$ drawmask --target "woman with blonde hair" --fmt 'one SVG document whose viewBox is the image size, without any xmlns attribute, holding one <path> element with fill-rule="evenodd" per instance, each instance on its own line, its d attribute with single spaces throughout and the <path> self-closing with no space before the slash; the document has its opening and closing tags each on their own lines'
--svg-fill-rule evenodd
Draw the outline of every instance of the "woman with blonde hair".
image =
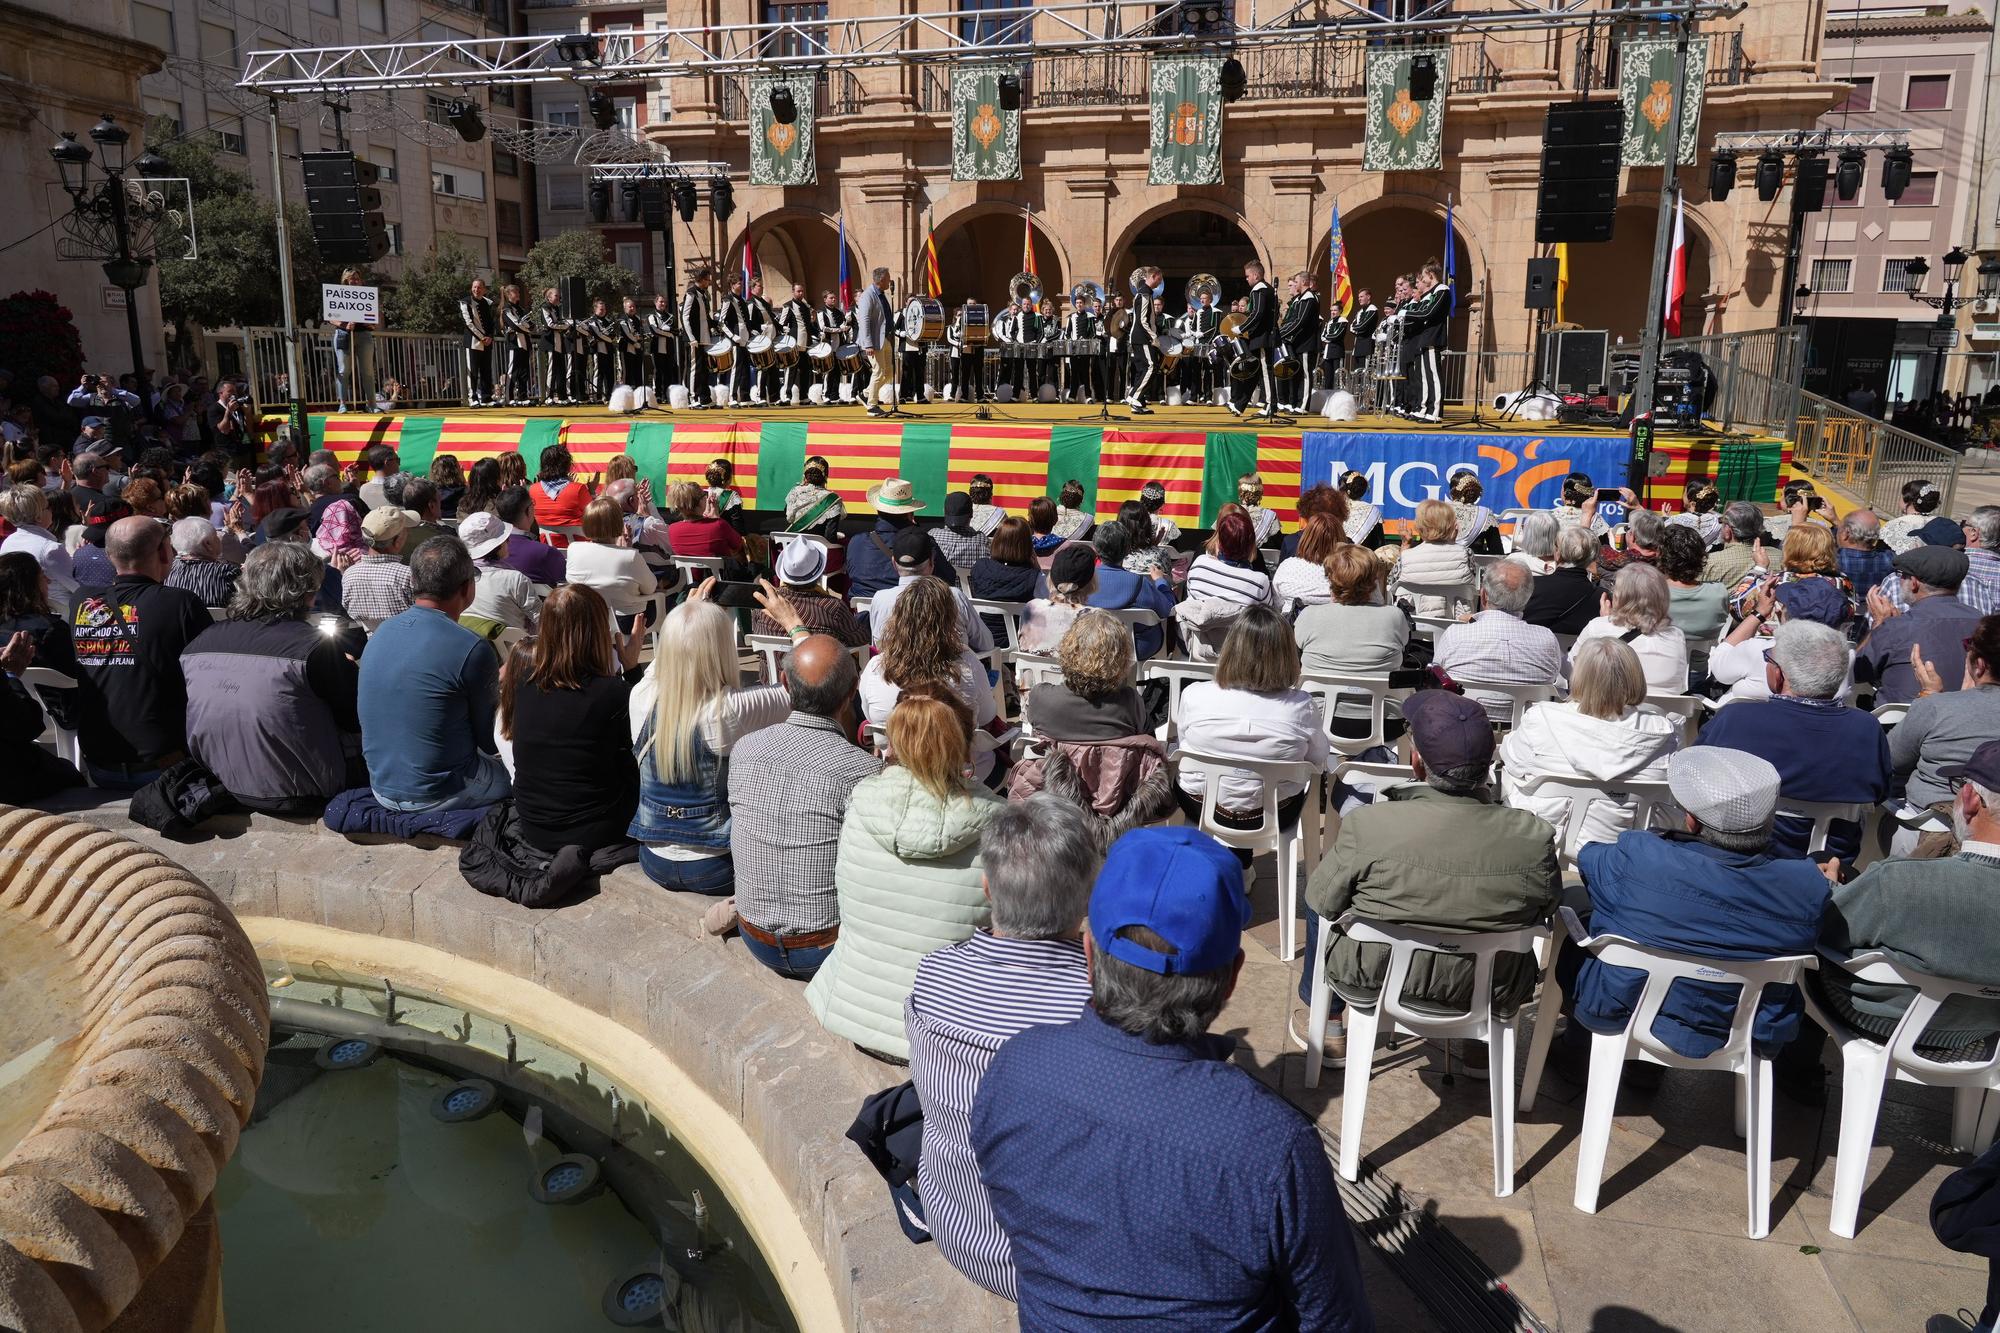
<svg viewBox="0 0 2000 1333">
<path fill-rule="evenodd" d="M 1463 470 L 1452 474 L 1448 490 L 1449 499 L 1457 520 L 1459 541 L 1471 551 L 1483 554 L 1502 554 L 1499 530 L 1492 511 L 1479 503 L 1483 496 L 1483 485 L 1475 471 Z"/>
<path fill-rule="evenodd" d="M 1665 782 L 1668 757 L 1679 747 L 1676 720 L 1645 705 L 1649 685 L 1639 657 L 1629 645 L 1614 638 L 1596 637 L 1579 642 L 1571 658 L 1570 697 L 1566 702 L 1547 701 L 1531 706 L 1500 746 L 1503 800 L 1508 805 L 1535 813 L 1561 831 L 1570 815 L 1570 801 L 1557 795 L 1526 794 L 1523 789 L 1537 777 L 1572 778 L 1584 783 Z M 1633 825 L 1633 806 L 1607 799 L 1590 802 L 1580 841 L 1610 843 Z"/>
<path fill-rule="evenodd" d="M 854 786 L 841 832 L 834 875 L 841 934 L 806 989 L 807 1004 L 828 1032 L 886 1060 L 906 1061 L 910 1052 L 902 1013 L 920 961 L 929 954 L 967 939 L 988 920 L 979 842 L 985 827 L 1004 806 L 996 796 L 966 778 L 973 719 L 949 686 L 929 681 L 905 692 L 886 721 L 891 759 L 886 769 Z"/>
<path fill-rule="evenodd" d="M 650 879 L 666 888 L 715 896 L 731 893 L 735 881 L 729 843 L 730 817 L 722 764 L 742 735 L 782 722 L 791 710 L 789 692 L 782 686 L 739 688 L 734 616 L 708 600 L 712 581 L 697 586 L 660 626 L 652 668 L 632 692 L 629 719 L 640 775 L 640 800 L 627 836 L 642 844 L 639 863 Z M 767 582 L 759 582 L 758 602 L 796 640 L 806 631 L 792 606 Z"/>
<path fill-rule="evenodd" d="M 1029 693 L 1023 708 L 1036 737 L 1059 741 L 1096 742 L 1116 740 L 1148 731 L 1145 707 L 1135 686 L 1136 660 L 1132 633 L 1119 619 L 1101 610 L 1087 609 L 1078 614 L 1058 643 L 1056 653 L 1061 665 L 1061 679 L 1040 681 Z"/>
<path fill-rule="evenodd" d="M 885 728 L 903 692 L 922 684 L 936 685 L 954 693 L 970 711 L 974 726 L 984 729 L 998 716 L 986 663 L 970 651 L 966 641 L 963 615 L 953 589 L 935 577 L 917 579 L 906 585 L 896 599 L 881 638 L 878 654 L 870 661 L 859 682 L 859 695 L 867 722 Z M 975 775 L 984 782 L 997 762 L 991 750 L 976 757 Z"/>
<path fill-rule="evenodd" d="M 1617 571 L 1611 584 L 1601 597 L 1601 614 L 1579 631 L 1579 643 L 1598 638 L 1613 638 L 1629 645 L 1641 664 L 1650 690 L 1658 694 L 1683 695 L 1688 689 L 1688 651 L 1685 636 L 1671 619 L 1671 590 L 1664 575 L 1652 565 L 1628 564 Z"/>
<path fill-rule="evenodd" d="M 565 548 L 567 582 L 596 588 L 614 614 L 626 618 L 640 613 L 658 587 L 656 577 L 640 551 L 632 548 L 626 531 L 622 506 L 614 498 L 598 497 L 585 506 L 581 521 L 582 537 Z"/>
<path fill-rule="evenodd" d="M 1391 573 L 1390 584 L 1398 597 L 1410 596 L 1417 616 L 1458 618 L 1476 609 L 1474 594 L 1475 581 L 1468 550 L 1459 540 L 1458 519 L 1450 503 L 1434 499 L 1421 502 L 1416 508 L 1413 526 Z M 1450 597 L 1429 593 L 1405 594 L 1402 584 L 1407 581 L 1435 586 L 1458 585 L 1460 591 Z"/>
<path fill-rule="evenodd" d="M 1858 601 L 1852 582 L 1840 569 L 1837 543 L 1832 530 L 1818 524 L 1794 525 L 1786 534 L 1781 551 L 1782 569 L 1774 573 L 1769 566 L 1769 553 L 1760 540 L 1753 545 L 1753 565 L 1729 591 L 1729 604 L 1733 616 L 1742 617 L 1753 595 L 1767 584 L 1778 586 L 1810 578 L 1825 579 L 1842 594 L 1850 618 L 1857 609 Z"/>
</svg>

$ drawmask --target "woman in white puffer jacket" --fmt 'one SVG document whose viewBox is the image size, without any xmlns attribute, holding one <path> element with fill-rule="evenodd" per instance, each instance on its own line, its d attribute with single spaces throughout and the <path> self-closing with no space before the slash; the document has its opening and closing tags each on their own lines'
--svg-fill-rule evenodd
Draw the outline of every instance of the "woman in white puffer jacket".
<svg viewBox="0 0 2000 1333">
<path fill-rule="evenodd" d="M 1388 579 L 1395 598 L 1409 597 L 1417 616 L 1459 618 L 1477 610 L 1475 578 L 1468 549 L 1458 542 L 1457 516 L 1451 504 L 1441 500 L 1425 500 L 1417 506 L 1410 536 L 1419 544 L 1405 545 Z M 1460 593 L 1450 597 L 1404 592 L 1405 581 L 1431 585 L 1460 585 Z"/>
</svg>

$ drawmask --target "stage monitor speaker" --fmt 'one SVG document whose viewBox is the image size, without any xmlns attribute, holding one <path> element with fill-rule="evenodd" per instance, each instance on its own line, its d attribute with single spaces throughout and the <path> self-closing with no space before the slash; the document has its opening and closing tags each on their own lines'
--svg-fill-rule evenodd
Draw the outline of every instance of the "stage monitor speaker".
<svg viewBox="0 0 2000 1333">
<path fill-rule="evenodd" d="M 566 277 L 561 280 L 560 285 L 565 317 L 571 319 L 587 318 L 591 313 L 591 303 L 586 280 L 580 277 Z"/>
<path fill-rule="evenodd" d="M 1609 337 L 1605 330 L 1551 330 L 1543 334 L 1542 378 L 1559 393 L 1584 394 L 1603 387 L 1607 383 Z"/>
<path fill-rule="evenodd" d="M 1556 289 L 1560 267 L 1559 261 L 1554 258 L 1533 258 L 1528 261 L 1524 308 L 1531 310 L 1554 309 L 1556 302 Z"/>
</svg>

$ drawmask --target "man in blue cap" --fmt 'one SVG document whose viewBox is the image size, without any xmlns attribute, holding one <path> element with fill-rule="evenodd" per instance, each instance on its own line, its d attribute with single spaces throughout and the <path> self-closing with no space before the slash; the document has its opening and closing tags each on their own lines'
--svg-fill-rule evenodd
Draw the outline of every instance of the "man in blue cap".
<svg viewBox="0 0 2000 1333">
<path fill-rule="evenodd" d="M 995 1217 L 1012 1245 L 1022 1328 L 1091 1329 L 1116 1321 L 1151 1330 L 1298 1329 L 1359 1333 L 1373 1329 L 1351 1238 L 1320 1136 L 1305 1116 L 1228 1059 L 1234 1042 L 1207 1034 L 1233 990 L 1243 962 L 1240 935 L 1250 915 L 1240 866 L 1230 851 L 1197 830 L 1175 827 L 1134 830 L 1114 843 L 1093 888 L 1084 943 L 1093 1004 L 1078 1021 L 1022 1031 L 999 1048 L 982 1081 L 973 1110 L 971 1140 Z"/>
</svg>

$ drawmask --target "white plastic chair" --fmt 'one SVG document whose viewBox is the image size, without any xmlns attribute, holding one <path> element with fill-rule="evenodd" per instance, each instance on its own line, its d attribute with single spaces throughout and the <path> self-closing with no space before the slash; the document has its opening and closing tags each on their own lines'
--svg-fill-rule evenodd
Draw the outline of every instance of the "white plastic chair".
<svg viewBox="0 0 2000 1333">
<path fill-rule="evenodd" d="M 1745 1139 L 1748 1186 L 1748 1236 L 1754 1240 L 1764 1238 L 1770 1230 L 1771 1109 L 1774 1092 L 1771 1060 L 1756 1053 L 1752 1033 L 1765 988 L 1776 985 L 1798 985 L 1803 971 L 1815 965 L 1815 957 L 1804 955 L 1752 961 L 1701 958 L 1654 949 L 1614 935 L 1590 936 L 1570 907 L 1560 909 L 1566 929 L 1579 946 L 1604 965 L 1638 970 L 1646 974 L 1643 988 L 1623 1034 L 1592 1034 L 1588 1081 L 1573 1203 L 1578 1210 L 1595 1214 L 1623 1064 L 1631 1058 L 1679 1069 L 1726 1071 L 1737 1078 L 1736 1129 Z M 1669 1049 L 1651 1031 L 1672 985 L 1679 980 L 1741 987 L 1730 1033 L 1721 1047 L 1704 1058 L 1685 1057 Z"/>
<path fill-rule="evenodd" d="M 551 536 L 564 538 L 566 542 L 574 542 L 583 540 L 583 530 L 581 524 L 538 524 L 541 538 L 545 544 L 555 545 L 548 540 Z"/>
<path fill-rule="evenodd" d="M 1166 719 L 1156 730 L 1156 737 L 1164 744 L 1171 740 L 1176 731 L 1179 700 L 1181 694 L 1187 685 L 1198 681 L 1215 679 L 1215 664 L 1211 662 L 1198 663 L 1182 660 L 1156 659 L 1138 664 L 1138 677 L 1139 681 L 1162 680 L 1168 684 L 1169 695 Z"/>
<path fill-rule="evenodd" d="M 1205 773 L 1204 792 L 1197 827 L 1228 847 L 1273 854 L 1277 868 L 1281 961 L 1290 961 L 1296 954 L 1299 887 L 1318 862 L 1322 844 L 1322 786 L 1326 772 L 1308 761 L 1256 760 L 1221 756 L 1183 748 L 1174 757 L 1181 775 L 1192 767 Z M 1249 772 L 1260 781 L 1262 802 L 1261 823 L 1257 828 L 1242 829 L 1225 826 L 1216 819 L 1217 799 L 1222 777 L 1233 769 Z M 1301 783 L 1305 786 L 1304 803 L 1297 825 L 1287 834 L 1278 824 L 1278 784 L 1285 782 Z"/>
<path fill-rule="evenodd" d="M 1887 1040 L 1859 1032 L 1816 1000 L 1810 988 L 1804 988 L 1808 1013 L 1838 1044 L 1843 1062 L 1841 1116 L 1830 1226 L 1835 1235 L 1854 1238 L 1881 1103 L 1888 1079 L 1955 1090 L 1951 1139 L 1954 1150 L 1982 1153 L 1993 1144 L 2000 1103 L 1985 1095 L 2000 1089 L 2000 1048 L 1984 1060 L 1942 1061 L 1917 1053 L 1916 1044 L 1946 1000 L 1959 996 L 1992 1000 L 2000 997 L 2000 988 L 1936 977 L 1903 968 L 1879 950 L 1846 957 L 1822 955 L 1820 971 L 1843 970 L 1858 981 L 1907 987 L 1916 993 Z"/>
<path fill-rule="evenodd" d="M 50 744 L 56 756 L 71 763 L 81 772 L 86 772 L 79 733 L 58 723 L 43 691 L 76 690 L 80 683 L 66 674 L 49 667 L 29 666 L 21 672 L 19 679 L 26 692 L 42 710 L 45 718 L 45 729 L 39 740 Z"/>
<path fill-rule="evenodd" d="M 1860 825 L 1865 824 L 1868 811 L 1861 803 L 1810 802 L 1787 799 L 1780 796 L 1775 815 L 1809 819 L 1813 822 L 1808 842 L 1808 856 L 1815 856 L 1825 849 L 1829 839 L 1831 823 L 1842 821 Z"/>
<path fill-rule="evenodd" d="M 1663 713 L 1679 718 L 1682 746 L 1690 746 L 1696 742 L 1704 705 L 1707 701 L 1702 696 L 1655 694 L 1648 693 L 1645 704 Z"/>
<path fill-rule="evenodd" d="M 1467 695 L 1483 705 L 1492 700 L 1480 696 L 1504 696 L 1510 703 L 1510 716 L 1505 720 L 1496 720 L 1496 725 L 1510 730 L 1518 726 L 1530 706 L 1557 698 L 1558 692 L 1555 683 L 1531 683 L 1497 682 L 1454 677 L 1455 681 L 1465 689 Z"/>
<path fill-rule="evenodd" d="M 1322 917 L 1313 967 L 1311 1019 L 1307 1047 L 1306 1087 L 1319 1086 L 1332 989 L 1326 973 L 1333 944 L 1339 935 L 1357 943 L 1388 946 L 1389 953 L 1379 998 L 1370 1010 L 1349 1001 L 1345 1016 L 1348 1050 L 1343 1092 L 1338 1170 L 1349 1181 L 1358 1177 L 1362 1130 L 1376 1040 L 1382 1029 L 1434 1040 L 1461 1039 L 1485 1041 L 1489 1052 L 1489 1089 L 1493 1144 L 1493 1189 L 1497 1198 L 1514 1193 L 1516 1145 L 1515 1052 L 1521 1012 L 1503 1020 L 1492 1011 L 1492 976 L 1496 957 L 1503 953 L 1537 956 L 1548 951 L 1553 932 L 1547 924 L 1493 933 L 1452 934 L 1363 919 L 1350 912 L 1331 925 Z M 1402 998 L 1412 961 L 1419 952 L 1466 958 L 1473 968 L 1469 1008 L 1458 1013 L 1430 1006 L 1413 1007 Z"/>
<path fill-rule="evenodd" d="M 213 622 L 221 623 L 230 619 L 228 606 L 210 606 L 206 608 Z"/>
<path fill-rule="evenodd" d="M 971 605 L 975 611 L 984 615 L 996 615 L 1000 617 L 1006 629 L 1005 644 L 1000 646 L 1004 658 L 1011 659 L 1019 642 L 1020 634 L 1020 618 L 1026 608 L 1026 603 L 969 598 Z"/>
<path fill-rule="evenodd" d="M 746 635 L 745 646 L 759 656 L 759 677 L 766 684 L 778 684 L 780 665 L 784 656 L 795 645 L 789 635 Z M 868 645 L 848 646 L 846 652 L 856 660 L 857 670 L 865 670 L 873 651 Z"/>
<path fill-rule="evenodd" d="M 1652 827 L 1656 817 L 1670 820 L 1677 807 L 1666 782 L 1621 781 L 1613 783 L 1596 783 L 1579 775 L 1542 773 L 1529 778 L 1520 789 L 1523 796 L 1558 797 L 1568 801 L 1567 817 L 1557 831 L 1557 848 L 1564 868 L 1573 868 L 1581 846 L 1591 805 L 1601 800 L 1630 812 L 1630 828 L 1643 830 Z"/>
<path fill-rule="evenodd" d="M 1413 615 L 1412 620 L 1412 634 L 1435 643 L 1444 632 L 1456 624 L 1463 623 L 1452 617 Z"/>
<path fill-rule="evenodd" d="M 1898 703 L 1883 703 L 1873 708 L 1872 713 L 1885 728 L 1892 728 L 1901 722 L 1908 712 L 1911 704 L 1905 702 Z"/>
<path fill-rule="evenodd" d="M 673 555 L 673 563 L 680 571 L 683 590 L 691 590 L 703 574 L 709 577 L 718 577 L 722 571 L 724 562 L 722 557 L 712 557 Z"/>
<path fill-rule="evenodd" d="M 528 640 L 529 636 L 526 630 L 518 627 L 508 626 L 502 628 L 495 637 L 493 641 L 502 661 L 503 666 L 510 659 L 513 649 Z"/>
<path fill-rule="evenodd" d="M 1386 734 L 1388 703 L 1393 700 L 1399 702 L 1409 697 L 1412 689 L 1390 686 L 1387 673 L 1377 676 L 1357 676 L 1310 673 L 1303 676 L 1301 688 L 1319 700 L 1329 741 L 1333 749 L 1343 754 L 1354 755 L 1389 744 Z M 1340 699 L 1364 695 L 1369 701 L 1369 732 L 1363 737 L 1342 736 L 1334 732 Z"/>
<path fill-rule="evenodd" d="M 1061 682 L 1062 670 L 1059 660 L 1052 656 L 1016 652 L 1011 658 L 1011 666 L 1020 703 L 1020 729 L 1024 737 L 1032 739 L 1034 734 L 1027 706 L 1028 698 L 1036 685 L 1047 682 Z"/>
<path fill-rule="evenodd" d="M 1094 608 L 1102 610 L 1123 622 L 1129 630 L 1135 633 L 1137 628 L 1157 626 L 1161 624 L 1160 616 L 1150 608 L 1140 607 L 1128 607 L 1124 608 Z"/>
<path fill-rule="evenodd" d="M 1476 570 L 1471 578 L 1447 582 L 1418 580 L 1405 578 L 1397 579 L 1392 591 L 1396 598 L 1409 597 L 1413 602 L 1420 597 L 1442 598 L 1446 609 L 1445 619 L 1455 620 L 1459 604 L 1472 611 L 1478 611 L 1478 575 Z M 1419 617 L 1426 620 L 1434 617 Z"/>
</svg>

